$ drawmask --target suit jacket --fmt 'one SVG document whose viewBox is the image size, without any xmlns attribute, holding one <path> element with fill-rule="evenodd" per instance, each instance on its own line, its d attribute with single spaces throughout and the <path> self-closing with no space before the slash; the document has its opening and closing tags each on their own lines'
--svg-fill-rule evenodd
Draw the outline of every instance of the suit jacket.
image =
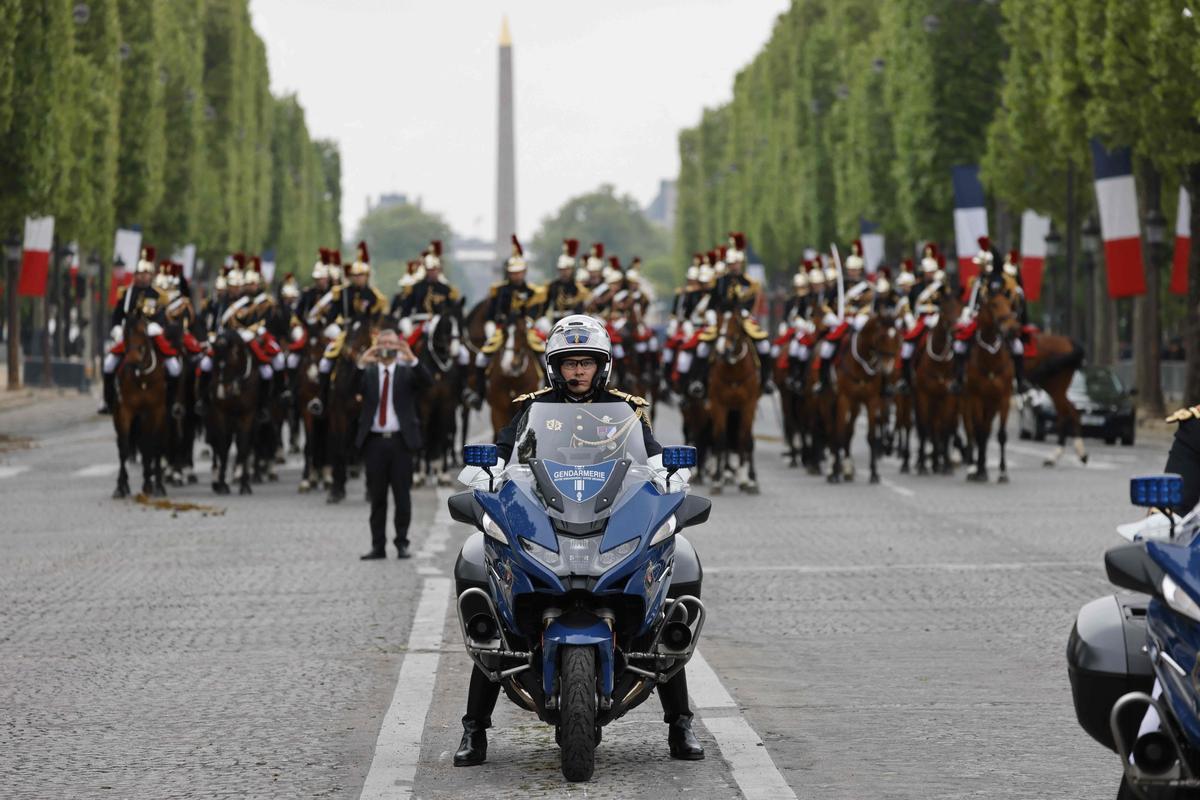
<svg viewBox="0 0 1200 800">
<path fill-rule="evenodd" d="M 416 410 L 416 396 L 432 382 L 426 366 L 418 364 L 409 367 L 397 361 L 392 374 L 393 384 L 392 388 L 393 410 L 400 425 L 400 433 L 409 449 L 415 451 L 422 447 L 421 429 Z M 373 419 L 378 410 L 381 386 L 378 365 L 370 364 L 359 371 L 359 385 L 363 402 L 356 434 L 356 447 L 361 448 L 370 434 Z"/>
</svg>

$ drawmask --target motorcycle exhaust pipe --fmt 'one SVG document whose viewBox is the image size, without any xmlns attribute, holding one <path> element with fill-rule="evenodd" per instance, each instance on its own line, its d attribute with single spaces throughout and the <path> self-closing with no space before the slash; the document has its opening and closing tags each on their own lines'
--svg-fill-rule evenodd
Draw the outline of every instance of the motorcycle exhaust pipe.
<svg viewBox="0 0 1200 800">
<path fill-rule="evenodd" d="M 664 629 L 661 641 L 667 648 L 674 650 L 686 650 L 692 641 L 693 635 L 689 626 L 683 622 L 675 621 L 667 624 Z"/>
<path fill-rule="evenodd" d="M 497 622 L 491 614 L 481 612 L 472 616 L 467 624 L 467 631 L 472 643 L 477 646 L 489 646 L 498 636 L 498 627 Z"/>
<path fill-rule="evenodd" d="M 1134 763 L 1143 773 L 1153 776 L 1164 775 L 1174 768 L 1179 759 L 1179 755 L 1171 738 L 1161 731 L 1151 731 L 1141 736 L 1135 741 L 1132 755 Z"/>
</svg>

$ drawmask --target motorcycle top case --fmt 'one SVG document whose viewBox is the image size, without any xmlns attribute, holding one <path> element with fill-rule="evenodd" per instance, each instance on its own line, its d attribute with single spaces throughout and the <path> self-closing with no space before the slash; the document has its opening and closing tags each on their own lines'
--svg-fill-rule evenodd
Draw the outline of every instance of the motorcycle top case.
<svg viewBox="0 0 1200 800">
<path fill-rule="evenodd" d="M 1145 647 L 1147 641 L 1146 616 L 1150 598 L 1144 595 L 1110 595 L 1092 601 L 1081 609 L 1070 635 L 1067 648 L 1068 671 L 1077 718 L 1082 728 L 1098 742 L 1115 751 L 1115 744 L 1109 722 L 1112 709 L 1118 699 L 1129 692 L 1151 692 L 1154 681 L 1154 671 Z M 1120 721 L 1128 742 L 1133 740 L 1140 720 L 1138 715 L 1130 714 Z"/>
</svg>

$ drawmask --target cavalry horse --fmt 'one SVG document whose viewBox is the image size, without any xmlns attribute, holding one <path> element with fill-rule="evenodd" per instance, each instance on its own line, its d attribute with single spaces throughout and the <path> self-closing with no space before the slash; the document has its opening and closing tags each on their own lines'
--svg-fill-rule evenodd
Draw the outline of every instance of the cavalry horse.
<svg viewBox="0 0 1200 800">
<path fill-rule="evenodd" d="M 931 468 L 934 473 L 952 474 L 953 466 L 950 456 L 950 445 L 958 423 L 958 397 L 950 388 L 954 378 L 953 321 L 958 315 L 959 303 L 952 293 L 947 293 L 940 306 L 938 321 L 931 329 L 927 329 L 913 356 L 913 396 L 918 442 L 916 465 L 917 475 L 928 475 Z M 931 449 L 928 467 L 926 457 L 927 443 Z"/>
<path fill-rule="evenodd" d="M 711 357 L 713 361 L 709 373 L 708 409 L 711 420 L 711 442 L 716 457 L 715 478 L 711 491 L 719 494 L 727 470 L 731 467 L 731 454 L 738 455 L 737 482 L 740 490 L 749 494 L 759 494 L 759 489 L 753 457 L 754 444 L 753 427 L 761 388 L 759 358 L 753 343 L 743 329 L 741 317 L 727 311 L 719 323 L 719 331 Z"/>
<path fill-rule="evenodd" d="M 620 338 L 624 355 L 614 366 L 618 385 L 625 391 L 631 394 L 651 399 L 650 415 L 653 422 L 659 383 L 657 351 L 650 348 L 650 341 L 655 335 L 653 330 L 644 324 L 640 307 L 636 304 L 630 304 L 623 317 L 614 324 L 613 329 Z"/>
<path fill-rule="evenodd" d="M 141 313 L 130 316 L 124 327 L 125 352 L 116 372 L 118 402 L 113 414 L 120 466 L 114 498 L 126 498 L 131 494 L 126 463 L 133 455 L 135 443 L 141 454 L 143 474 L 142 495 L 165 497 L 162 463 L 162 445 L 167 439 L 167 403 L 165 364 L 147 331 L 148 323 Z"/>
<path fill-rule="evenodd" d="M 239 493 L 243 495 L 251 494 L 252 450 L 258 392 L 266 390 L 249 347 L 235 330 L 227 329 L 218 335 L 212 345 L 212 375 L 209 387 L 211 398 L 202 398 L 208 410 L 206 426 L 212 450 L 213 492 L 222 495 L 231 493 L 226 479 L 231 446 L 237 443 L 236 472 L 239 483 Z"/>
<path fill-rule="evenodd" d="M 175 486 L 198 483 L 198 479 L 194 471 L 194 444 L 201 419 L 194 413 L 195 397 L 195 382 L 187 378 L 194 373 L 197 357 L 189 353 L 184 344 L 184 331 L 187 318 L 182 316 L 173 318 L 168 308 L 164 330 L 165 334 L 178 354 L 182 364 L 182 378 L 177 382 L 174 398 L 168 398 L 173 410 L 168 422 L 166 483 Z"/>
<path fill-rule="evenodd" d="M 327 503 L 337 503 L 345 498 L 348 465 L 352 457 L 352 446 L 362 400 L 358 393 L 358 360 L 373 343 L 374 333 L 372 326 L 364 320 L 356 320 L 350 324 L 338 358 L 333 366 L 330 377 L 329 404 L 325 412 L 327 428 L 327 452 L 332 470 L 332 484 L 326 499 Z"/>
<path fill-rule="evenodd" d="M 833 372 L 836 380 L 832 398 L 826 399 L 827 430 L 831 433 L 829 447 L 833 463 L 827 479 L 831 484 L 854 479 L 854 467 L 850 451 L 855 422 L 861 410 L 866 409 L 868 426 L 868 442 L 870 449 L 870 483 L 879 483 L 877 464 L 882 448 L 883 413 L 884 407 L 883 393 L 884 385 L 894 368 L 900 344 L 897 329 L 886 317 L 875 314 L 858 330 L 853 330 L 841 342 L 836 353 Z"/>
<path fill-rule="evenodd" d="M 308 408 L 309 402 L 319 396 L 320 390 L 319 364 L 327 344 L 319 325 L 309 325 L 308 339 L 300 355 L 300 362 L 297 368 L 296 390 L 304 434 L 304 466 L 298 492 L 305 493 L 322 484 L 331 484 L 331 476 L 328 471 L 326 454 L 327 442 L 325 417 L 314 415 Z"/>
<path fill-rule="evenodd" d="M 982 298 L 975 321 L 967 364 L 961 410 L 972 466 L 968 471 L 967 480 L 982 483 L 988 480 L 987 451 L 993 420 L 998 420 L 997 436 L 1000 452 L 998 483 L 1008 483 L 1006 462 L 1007 421 L 1011 398 L 1014 370 L 1009 351 L 1009 338 L 1018 334 L 1019 322 L 1007 295 L 1002 292 L 988 292 Z"/>
<path fill-rule="evenodd" d="M 426 328 L 426 334 L 418 358 L 428 371 L 431 378 L 431 385 L 419 396 L 418 407 L 422 429 L 423 449 L 418 458 L 414 478 L 414 486 L 423 486 L 427 480 L 440 486 L 451 486 L 450 461 L 455 442 L 456 412 L 463 393 L 463 368 L 458 362 L 459 348 L 463 346 L 460 340 L 460 320 L 455 312 L 433 316 Z M 434 468 L 437 461 L 441 462 L 440 468 Z"/>
<path fill-rule="evenodd" d="M 542 356 L 531 347 L 528 338 L 530 334 L 527 319 L 524 314 L 518 314 L 513 322 L 509 323 L 504 344 L 501 350 L 493 355 L 487 370 L 487 400 L 490 407 L 494 434 L 506 427 L 511 420 L 513 411 L 512 402 L 515 397 L 535 391 L 543 385 L 543 377 L 540 362 Z"/>
<path fill-rule="evenodd" d="M 452 448 L 452 457 L 456 458 L 462 447 L 467 445 L 469 424 L 472 406 L 468 399 L 470 394 L 479 394 L 476 384 L 474 362 L 486 342 L 486 316 L 489 303 L 486 299 L 475 304 L 462 321 L 461 326 L 465 334 L 461 345 L 466 348 L 468 356 L 467 366 L 463 380 L 463 396 L 458 405 L 461 447 Z"/>
</svg>

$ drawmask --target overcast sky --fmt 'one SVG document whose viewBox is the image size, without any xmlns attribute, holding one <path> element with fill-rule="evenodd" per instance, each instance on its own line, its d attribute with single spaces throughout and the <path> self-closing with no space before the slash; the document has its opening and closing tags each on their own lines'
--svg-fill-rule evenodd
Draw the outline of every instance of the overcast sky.
<svg viewBox="0 0 1200 800">
<path fill-rule="evenodd" d="M 442 213 L 456 232 L 491 239 L 494 227 L 498 46 L 502 17 L 507 14 L 513 39 L 519 234 L 527 237 L 568 198 L 608 182 L 647 205 L 656 194 L 659 180 L 678 175 L 677 131 L 695 124 L 703 108 L 729 100 L 734 76 L 764 44 L 788 0 L 612 0 L 586 3 L 573 0 L 443 0 L 250 0 L 254 26 L 266 44 L 274 92 L 298 92 L 312 136 L 338 140 L 343 158 L 343 231 L 351 238 L 368 198 L 395 191 L 422 198 L 425 207 Z"/>
</svg>

